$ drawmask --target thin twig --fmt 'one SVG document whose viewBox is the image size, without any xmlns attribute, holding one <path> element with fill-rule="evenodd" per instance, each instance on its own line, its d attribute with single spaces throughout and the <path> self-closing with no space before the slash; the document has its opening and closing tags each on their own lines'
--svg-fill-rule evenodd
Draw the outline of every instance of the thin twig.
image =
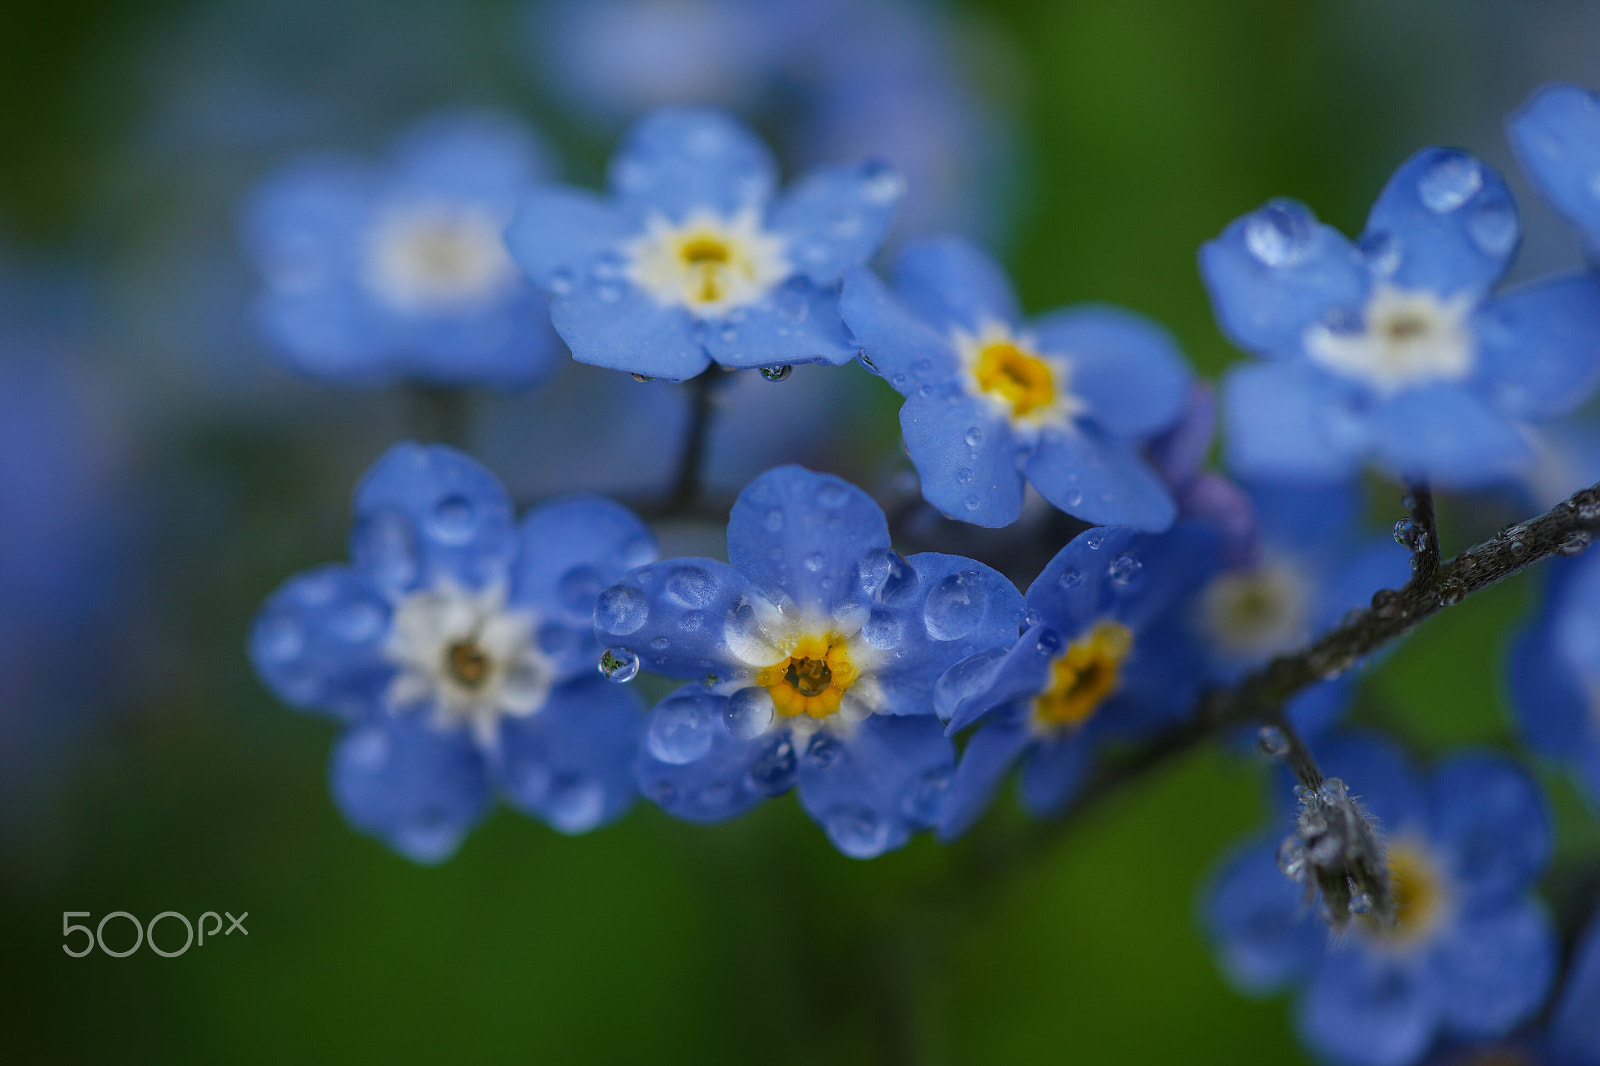
<svg viewBox="0 0 1600 1066">
<path fill-rule="evenodd" d="M 691 410 L 689 430 L 680 457 L 678 469 L 672 491 L 663 510 L 668 514 L 690 511 L 701 492 L 705 457 L 711 422 L 716 400 L 715 394 L 724 375 L 717 367 L 710 367 L 689 383 L 691 394 Z"/>
<path fill-rule="evenodd" d="M 411 384 L 406 386 L 407 424 L 412 437 L 420 440 L 443 443 L 464 450 L 468 447 L 471 425 L 471 410 L 470 395 L 463 389 L 427 384 Z"/>
<path fill-rule="evenodd" d="M 1431 586 L 1441 564 L 1441 551 L 1433 498 L 1431 489 L 1425 481 L 1409 484 L 1406 500 L 1410 513 L 1407 543 L 1412 552 L 1413 583 Z"/>
</svg>

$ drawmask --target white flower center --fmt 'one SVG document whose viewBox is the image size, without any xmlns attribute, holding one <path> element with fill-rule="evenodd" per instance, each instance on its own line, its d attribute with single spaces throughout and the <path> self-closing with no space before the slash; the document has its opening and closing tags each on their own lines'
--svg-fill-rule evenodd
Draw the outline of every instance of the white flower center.
<svg viewBox="0 0 1600 1066">
<path fill-rule="evenodd" d="M 410 315 L 435 315 L 480 310 L 501 300 L 518 281 L 518 272 L 501 239 L 506 219 L 483 204 L 431 200 L 398 203 L 381 210 L 367 233 L 360 280 L 377 301 L 395 312 Z"/>
<path fill-rule="evenodd" d="M 793 272 L 786 258 L 783 238 L 762 229 L 758 213 L 750 207 L 726 219 L 703 209 L 697 210 L 676 226 L 657 214 L 648 220 L 645 233 L 626 248 L 628 278 L 664 304 L 683 306 L 700 317 L 719 316 L 731 309 L 758 301 Z"/>
<path fill-rule="evenodd" d="M 1047 423 L 1064 424 L 1087 409 L 1086 403 L 1070 391 L 1072 362 L 1065 357 L 1040 353 L 1032 336 L 1013 333 L 1006 324 L 991 320 L 984 323 L 975 336 L 958 327 L 952 330 L 951 339 L 964 371 L 963 382 L 969 393 L 988 399 L 1014 426 L 1028 431 Z"/>
<path fill-rule="evenodd" d="M 1442 302 L 1431 293 L 1378 285 L 1373 291 L 1364 310 L 1360 329 L 1343 331 L 1319 323 L 1307 329 L 1306 346 L 1312 360 L 1339 375 L 1367 383 L 1387 397 L 1414 386 L 1430 382 L 1461 380 L 1471 372 L 1475 363 L 1475 340 L 1467 322 L 1475 302 L 1465 293 Z"/>
<path fill-rule="evenodd" d="M 551 673 L 533 642 L 534 617 L 526 612 L 506 609 L 504 586 L 494 586 L 472 593 L 447 583 L 435 588 L 411 593 L 397 604 L 385 653 L 398 669 L 387 693 L 390 706 L 397 710 L 431 704 L 437 723 L 447 727 L 467 722 L 481 743 L 493 745 L 500 716 L 527 716 L 542 707 L 551 686 Z"/>
<path fill-rule="evenodd" d="M 1299 646 L 1310 637 L 1311 584 L 1295 566 L 1283 559 L 1267 559 L 1255 567 L 1225 572 L 1212 579 L 1201 593 L 1200 608 L 1202 627 L 1217 654 L 1229 660 L 1256 663 Z"/>
</svg>

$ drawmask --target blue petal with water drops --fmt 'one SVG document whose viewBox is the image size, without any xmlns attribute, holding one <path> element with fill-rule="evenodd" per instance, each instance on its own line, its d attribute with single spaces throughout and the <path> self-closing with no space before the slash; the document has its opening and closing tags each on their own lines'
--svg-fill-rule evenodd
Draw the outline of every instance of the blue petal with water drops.
<svg viewBox="0 0 1600 1066">
<path fill-rule="evenodd" d="M 1037 739 L 1017 714 L 1009 719 L 991 721 L 969 737 L 960 757 L 938 829 L 939 840 L 949 842 L 964 834 L 988 808 L 1014 765 Z"/>
<path fill-rule="evenodd" d="M 740 815 L 771 795 L 779 794 L 794 785 L 798 758 L 786 729 L 750 739 L 736 739 L 724 726 L 727 698 L 696 686 L 684 686 L 657 705 L 645 720 L 644 737 L 633 768 L 640 792 L 672 816 L 696 823 L 714 823 Z"/>
<path fill-rule="evenodd" d="M 1069 427 L 1047 427 L 1041 430 L 1037 446 L 1025 464 L 1027 479 L 1051 504 L 1088 523 L 1104 525 L 1126 525 L 1153 532 L 1168 528 L 1176 516 L 1176 504 L 1167 486 L 1159 479 L 1128 442 L 1108 434 L 1093 422 L 1081 421 Z"/>
<path fill-rule="evenodd" d="M 416 862 L 433 863 L 449 858 L 465 835 L 487 811 L 491 798 L 481 755 L 464 732 L 442 732 L 412 716 L 382 716 L 357 727 L 342 737 L 334 752 L 330 774 L 334 799 L 347 820 L 354 826 L 381 839 Z"/>
<path fill-rule="evenodd" d="M 1200 269 L 1220 328 L 1239 347 L 1265 356 L 1293 356 L 1302 352 L 1305 331 L 1332 307 L 1358 309 L 1364 304 L 1370 281 L 1368 270 L 1348 240 L 1336 230 L 1319 222 L 1302 203 L 1280 198 L 1231 223 L 1219 237 L 1201 246 Z"/>
<path fill-rule="evenodd" d="M 563 833 L 584 833 L 614 821 L 629 809 L 637 795 L 632 766 L 642 735 L 643 720 L 637 698 L 620 686 L 608 683 L 591 672 L 586 677 L 555 688 L 535 715 L 502 719 L 498 747 L 491 754 L 494 783 L 510 805 L 539 818 Z"/>
<path fill-rule="evenodd" d="M 1376 406 L 1371 414 L 1369 426 L 1377 456 L 1390 471 L 1404 478 L 1420 478 L 1442 487 L 1461 488 L 1478 487 L 1506 477 L 1527 466 L 1534 456 L 1524 436 L 1509 422 L 1487 406 L 1479 396 L 1461 387 L 1450 385 L 1412 388 Z"/>
<path fill-rule="evenodd" d="M 881 280 L 867 267 L 855 267 L 846 273 L 839 302 L 839 312 L 859 345 L 878 373 L 903 395 L 910 397 L 927 382 L 947 382 L 960 368 L 951 338 L 936 331 L 902 305 Z"/>
<path fill-rule="evenodd" d="M 883 660 L 871 671 L 885 699 L 880 712 L 893 715 L 931 715 L 935 708 L 935 690 L 946 668 L 982 649 L 1011 647 L 1025 615 L 1025 600 L 1008 579 L 986 565 L 964 557 L 922 552 L 907 559 L 917 575 L 915 590 L 900 603 L 879 610 L 893 618 L 895 641 L 878 640 Z M 871 629 L 865 629 L 862 637 L 872 644 Z"/>
<path fill-rule="evenodd" d="M 946 516 L 992 529 L 1009 525 L 1020 517 L 1025 480 L 1017 458 L 1021 446 L 1006 421 L 987 398 L 975 396 L 948 382 L 909 394 L 899 414 L 906 448 L 918 473 L 924 498 Z"/>
<path fill-rule="evenodd" d="M 1194 377 L 1168 331 L 1143 317 L 1111 307 L 1078 307 L 1054 312 L 1035 319 L 1031 328 L 1040 352 L 1065 359 L 1069 366 L 1068 379 L 1057 384 L 1058 391 L 1066 391 L 1086 401 L 1088 415 L 1112 434 L 1121 437 L 1145 437 L 1174 425 L 1182 412 Z"/>
<path fill-rule="evenodd" d="M 1499 174 L 1481 160 L 1456 148 L 1426 148 L 1403 162 L 1382 190 L 1368 219 L 1362 243 L 1365 248 L 1379 241 L 1392 242 L 1377 273 L 1399 288 L 1432 292 L 1444 298 L 1463 292 L 1481 296 L 1504 275 L 1520 238 L 1520 225 L 1511 194 Z"/>
<path fill-rule="evenodd" d="M 707 321 L 701 336 L 705 349 L 718 364 L 731 368 L 750 368 L 812 363 L 841 365 L 855 359 L 859 348 L 838 316 L 838 295 L 797 276 L 777 287 L 768 296 L 755 303 L 733 309 L 719 321 Z"/>
<path fill-rule="evenodd" d="M 950 780 L 955 770 L 954 750 L 934 716 L 885 717 L 876 715 L 860 723 L 853 733 L 840 740 L 838 754 L 823 760 L 803 754 L 798 771 L 798 788 L 801 805 L 842 853 L 852 858 L 867 859 L 904 845 L 913 832 L 936 825 L 943 812 Z"/>
<path fill-rule="evenodd" d="M 1027 605 L 1059 633 L 1070 639 L 1093 623 L 1113 601 L 1109 563 L 1126 552 L 1138 539 L 1138 532 L 1126 526 L 1087 530 L 1079 534 L 1056 554 L 1030 586 L 1026 594 Z"/>
<path fill-rule="evenodd" d="M 593 365 L 677 381 L 687 380 L 703 371 L 711 361 L 701 341 L 703 326 L 684 307 L 664 304 L 626 279 L 620 258 L 608 251 L 575 269 L 570 291 L 551 300 L 551 322 L 578 361 Z"/>
<path fill-rule="evenodd" d="M 363 574 L 343 565 L 328 565 L 293 577 L 270 596 L 253 621 L 248 645 L 252 662 L 258 674 L 281 700 L 297 708 L 319 711 L 351 722 L 376 712 L 395 670 L 381 648 L 389 632 L 390 604 Z"/>
<path fill-rule="evenodd" d="M 536 606 L 541 617 L 590 634 L 593 630 L 595 603 L 601 592 L 622 578 L 627 571 L 653 562 L 657 555 L 655 538 L 646 525 L 628 509 L 601 496 L 582 495 L 558 498 L 533 509 L 523 518 L 518 531 L 519 543 L 508 600 Z"/>
<path fill-rule="evenodd" d="M 1570 84 L 1551 84 L 1540 89 L 1508 120 L 1507 134 L 1517 159 L 1538 193 L 1568 222 L 1577 228 L 1590 250 L 1600 249 L 1600 200 L 1593 194 L 1600 180 L 1600 96 Z"/>
<path fill-rule="evenodd" d="M 966 241 L 955 237 L 932 237 L 908 242 L 894 265 L 894 282 L 900 299 L 910 311 L 940 333 L 948 334 L 955 328 L 974 335 L 990 322 L 1016 327 L 1022 318 L 1013 288 L 998 262 Z"/>
<path fill-rule="evenodd" d="M 1276 837 L 1249 845 L 1234 853 L 1210 880 L 1203 906 L 1203 920 L 1226 972 L 1236 986 L 1249 993 L 1266 994 L 1303 979 L 1322 952 L 1327 933 L 1299 903 L 1301 890 L 1280 871 L 1276 858 L 1279 841 Z"/>
<path fill-rule="evenodd" d="M 1588 273 L 1534 283 L 1505 294 L 1480 309 L 1472 321 L 1483 375 L 1496 409 L 1513 418 L 1548 419 L 1566 415 L 1593 395 L 1600 382 L 1600 278 Z"/>
<path fill-rule="evenodd" d="M 799 273 L 821 287 L 836 284 L 849 267 L 865 262 L 879 247 L 904 190 L 904 179 L 888 162 L 870 161 L 857 165 L 826 167 L 809 173 L 788 190 L 771 215 L 770 228 L 787 239 L 786 254 Z"/>
<path fill-rule="evenodd" d="M 1451 884 L 1465 907 L 1497 902 L 1517 893 L 1534 880 L 1551 857 L 1553 832 L 1546 803 L 1537 785 L 1525 772 L 1499 755 L 1469 753 L 1456 756 L 1439 768 L 1431 778 L 1433 838 L 1447 866 Z"/>
<path fill-rule="evenodd" d="M 293 161 L 265 179 L 241 211 L 241 239 L 248 254 L 268 280 L 285 287 L 305 289 L 325 284 L 329 279 L 353 275 L 358 257 L 366 205 L 375 192 L 376 180 L 360 159 L 325 153 Z"/>
<path fill-rule="evenodd" d="M 1009 649 L 1002 647 L 984 650 L 962 660 L 944 672 L 936 686 L 934 705 L 936 713 L 947 722 L 947 733 L 956 733 L 987 717 L 1003 713 L 1015 701 L 1034 697 L 1045 689 L 1051 663 L 1066 649 L 1067 641 L 1058 630 L 1046 625 L 1036 625 L 1027 630 Z"/>
<path fill-rule="evenodd" d="M 505 578 L 517 543 L 510 502 L 496 477 L 474 460 L 450 447 L 405 442 L 391 447 L 363 477 L 355 492 L 355 523 L 350 540 L 350 554 L 356 566 L 380 588 L 391 595 L 448 580 L 465 589 L 478 589 Z"/>
<path fill-rule="evenodd" d="M 577 281 L 579 270 L 607 250 L 617 248 L 635 232 L 622 213 L 594 193 L 563 186 L 537 186 L 522 196 L 506 233 L 506 243 L 516 261 L 532 280 L 556 298 L 568 295 Z"/>
<path fill-rule="evenodd" d="M 639 567 L 600 593 L 594 607 L 595 634 L 601 644 L 613 648 L 626 647 L 639 656 L 645 668 L 670 677 L 698 679 L 712 673 L 723 679 L 744 675 L 750 665 L 736 658 L 728 643 L 729 629 L 750 614 L 750 584 L 747 578 L 727 564 L 707 558 L 677 558 Z"/>
<path fill-rule="evenodd" d="M 1330 386 L 1326 374 L 1302 361 L 1237 366 L 1229 370 L 1221 386 L 1225 430 L 1225 453 L 1229 467 L 1241 477 L 1274 480 L 1338 481 L 1354 475 L 1370 438 L 1367 410 L 1344 403 L 1342 394 Z"/>
<path fill-rule="evenodd" d="M 790 598 L 802 608 L 830 616 L 835 606 L 861 598 L 857 565 L 870 550 L 889 547 L 889 531 L 882 510 L 865 492 L 840 478 L 791 465 L 770 470 L 751 482 L 739 495 L 730 514 L 727 537 L 729 561 L 760 591 L 772 599 Z"/>
<path fill-rule="evenodd" d="M 748 128 L 724 112 L 708 109 L 667 107 L 652 112 L 631 129 L 608 165 L 609 185 L 626 212 L 636 223 L 653 214 L 664 214 L 670 222 L 678 222 L 697 209 L 707 208 L 726 217 L 748 208 L 763 211 L 774 192 L 778 171 L 770 152 Z"/>
</svg>

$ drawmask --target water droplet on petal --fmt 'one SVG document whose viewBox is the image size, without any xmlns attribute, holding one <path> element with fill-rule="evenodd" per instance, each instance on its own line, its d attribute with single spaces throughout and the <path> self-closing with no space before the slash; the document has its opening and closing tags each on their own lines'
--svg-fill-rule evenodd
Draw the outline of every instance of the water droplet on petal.
<svg viewBox="0 0 1600 1066">
<path fill-rule="evenodd" d="M 817 499 L 822 506 L 829 508 L 843 507 L 851 496 L 843 485 L 833 481 L 823 482 L 818 492 Z"/>
<path fill-rule="evenodd" d="M 1424 205 L 1433 212 L 1443 214 L 1456 210 L 1482 190 L 1484 180 L 1481 166 L 1477 160 L 1463 152 L 1447 151 L 1439 154 L 1418 179 L 1417 188 L 1418 194 Z"/>
<path fill-rule="evenodd" d="M 333 619 L 333 629 L 341 639 L 350 644 L 362 644 L 376 637 L 382 628 L 385 614 L 376 605 L 366 602 L 355 602 L 344 607 Z M 1588 534 L 1584 534 L 1586 544 Z"/>
<path fill-rule="evenodd" d="M 793 368 L 789 365 L 761 367 L 760 373 L 765 380 L 773 382 L 783 381 L 790 376 Z"/>
<path fill-rule="evenodd" d="M 1105 542 L 1107 533 L 1104 529 L 1092 529 L 1083 534 L 1083 542 L 1086 548 L 1090 550 L 1097 550 L 1101 548 Z"/>
<path fill-rule="evenodd" d="M 1074 488 L 1068 490 L 1064 495 L 1064 501 L 1065 507 L 1069 509 L 1079 507 L 1083 501 L 1083 494 L 1080 489 Z"/>
<path fill-rule="evenodd" d="M 862 585 L 878 604 L 892 605 L 902 601 L 915 591 L 918 576 L 904 557 L 888 548 L 872 549 L 863 556 L 858 565 Z"/>
<path fill-rule="evenodd" d="M 1290 201 L 1280 200 L 1269 203 L 1252 214 L 1246 222 L 1244 236 L 1246 247 L 1264 265 L 1275 268 L 1289 267 L 1297 263 L 1309 252 L 1315 234 L 1313 221 L 1305 207 Z"/>
<path fill-rule="evenodd" d="M 942 641 L 955 640 L 965 636 L 981 624 L 987 609 L 987 591 L 981 576 L 977 571 L 963 571 L 946 577 L 930 591 L 924 605 L 924 624 L 931 638 Z"/>
<path fill-rule="evenodd" d="M 272 662 L 283 662 L 299 657 L 304 647 L 304 634 L 300 625 L 293 619 L 285 615 L 278 615 L 262 622 L 255 630 L 255 649 L 262 658 Z"/>
<path fill-rule="evenodd" d="M 963 500 L 963 505 L 966 510 L 970 512 L 977 512 L 981 507 L 981 500 L 975 495 L 968 495 Z"/>
<path fill-rule="evenodd" d="M 602 632 L 620 635 L 631 634 L 644 625 L 649 613 L 648 603 L 642 592 L 629 586 L 617 585 L 604 590 L 597 599 L 595 610 L 595 622 L 597 629 Z"/>
<path fill-rule="evenodd" d="M 904 817 L 915 824 L 926 826 L 934 825 L 941 817 L 950 789 L 951 779 L 950 770 L 939 768 L 923 774 L 902 797 L 901 810 Z"/>
<path fill-rule="evenodd" d="M 1391 276 L 1397 271 L 1402 261 L 1402 247 L 1400 241 L 1393 234 L 1382 231 L 1375 231 L 1363 235 L 1356 246 L 1357 253 L 1373 274 L 1383 277 Z"/>
<path fill-rule="evenodd" d="M 721 727 L 708 712 L 706 697 L 690 695 L 666 700 L 650 714 L 646 729 L 646 748 L 653 757 L 665 763 L 681 765 L 697 761 L 709 751 L 713 742 L 713 730 Z"/>
<path fill-rule="evenodd" d="M 1066 567 L 1058 577 L 1057 582 L 1062 589 L 1072 589 L 1081 584 L 1082 576 L 1076 568 Z"/>
<path fill-rule="evenodd" d="M 1494 258 L 1500 258 L 1510 253 L 1518 238 L 1518 225 L 1515 213 L 1509 201 L 1494 202 L 1488 201 L 1480 204 L 1467 221 L 1467 231 L 1470 238 L 1484 254 Z"/>
<path fill-rule="evenodd" d="M 826 560 L 825 555 L 821 552 L 813 552 L 806 555 L 803 560 L 803 564 L 808 571 L 815 572 L 819 571 L 824 567 Z"/>
<path fill-rule="evenodd" d="M 968 429 L 965 435 L 965 442 L 969 447 L 976 448 L 982 443 L 984 436 L 981 428 L 977 427 L 973 427 Z"/>
<path fill-rule="evenodd" d="M 1288 837 L 1280 844 L 1277 855 L 1278 866 L 1285 875 L 1296 881 L 1303 881 L 1306 875 L 1306 851 L 1294 837 Z"/>
<path fill-rule="evenodd" d="M 724 722 L 729 733 L 741 740 L 751 739 L 764 733 L 772 723 L 775 715 L 775 705 L 768 689 L 758 686 L 750 686 L 734 692 L 728 699 L 724 711 Z"/>
<path fill-rule="evenodd" d="M 808 762 L 820 769 L 829 769 L 837 763 L 843 752 L 843 745 L 834 735 L 825 729 L 812 735 L 805 752 L 805 757 Z"/>
<path fill-rule="evenodd" d="M 603 677 L 612 682 L 623 683 L 629 682 L 638 674 L 640 667 L 640 658 L 627 647 L 614 647 L 604 650 L 598 663 L 598 670 Z"/>
<path fill-rule="evenodd" d="M 970 655 L 954 664 L 941 675 L 935 685 L 934 696 L 934 710 L 941 719 L 948 720 L 964 701 L 987 690 L 993 683 L 1008 651 L 1003 648 L 992 648 Z"/>
</svg>

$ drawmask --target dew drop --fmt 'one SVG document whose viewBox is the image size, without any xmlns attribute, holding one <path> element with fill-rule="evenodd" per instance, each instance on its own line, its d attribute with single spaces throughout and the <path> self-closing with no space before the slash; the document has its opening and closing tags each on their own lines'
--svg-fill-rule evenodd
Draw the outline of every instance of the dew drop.
<svg viewBox="0 0 1600 1066">
<path fill-rule="evenodd" d="M 850 494 L 843 485 L 835 481 L 826 481 L 818 491 L 817 500 L 823 506 L 829 508 L 836 508 L 844 506 L 848 502 Z"/>
<path fill-rule="evenodd" d="M 939 677 L 934 690 L 934 709 L 941 718 L 948 720 L 965 700 L 983 692 L 992 685 L 1008 651 L 1003 648 L 992 648 L 970 655 L 951 666 Z"/>
<path fill-rule="evenodd" d="M 729 733 L 740 740 L 749 740 L 764 733 L 772 723 L 775 715 L 775 705 L 768 689 L 758 686 L 750 686 L 734 692 L 728 699 L 724 711 L 724 722 Z"/>
<path fill-rule="evenodd" d="M 764 366 L 760 371 L 762 377 L 767 381 L 776 382 L 782 381 L 790 376 L 792 369 L 791 365 Z"/>
<path fill-rule="evenodd" d="M 334 629 L 341 639 L 350 644 L 362 644 L 377 636 L 383 625 L 384 617 L 383 613 L 376 605 L 365 602 L 357 602 L 348 605 L 334 617 Z"/>
<path fill-rule="evenodd" d="M 978 427 L 972 427 L 967 430 L 964 438 L 966 443 L 969 447 L 976 448 L 980 446 L 984 438 L 983 430 Z"/>
<path fill-rule="evenodd" d="M 825 729 L 812 735 L 806 748 L 805 757 L 808 762 L 820 769 L 828 769 L 835 765 L 843 754 L 843 746 L 838 739 Z"/>
<path fill-rule="evenodd" d="M 975 495 L 969 495 L 963 498 L 963 507 L 969 512 L 977 512 L 981 507 L 981 500 Z"/>
<path fill-rule="evenodd" d="M 894 167 L 886 162 L 874 161 L 864 165 L 861 170 L 860 195 L 870 204 L 885 205 L 898 199 L 903 193 L 905 184 L 904 179 Z"/>
<path fill-rule="evenodd" d="M 1108 566 L 1108 575 L 1113 584 L 1121 591 L 1130 591 L 1139 583 L 1142 576 L 1142 563 L 1133 554 L 1123 554 L 1116 557 Z"/>
<path fill-rule="evenodd" d="M 1443 214 L 1456 210 L 1482 190 L 1484 180 L 1480 164 L 1469 155 L 1456 151 L 1440 152 L 1418 179 L 1417 188 L 1418 194 L 1424 205 L 1433 212 Z"/>
<path fill-rule="evenodd" d="M 1557 548 L 1558 554 L 1565 556 L 1573 556 L 1581 553 L 1588 548 L 1592 540 L 1592 536 L 1587 530 L 1576 530 L 1567 536 Z"/>
<path fill-rule="evenodd" d="M 1469 238 L 1484 254 L 1493 258 L 1499 258 L 1508 254 L 1516 243 L 1518 236 L 1518 226 L 1516 216 L 1509 202 L 1484 202 L 1479 205 L 1468 219 L 1466 228 Z"/>
<path fill-rule="evenodd" d="M 571 270 L 565 266 L 552 271 L 546 283 L 547 289 L 554 295 L 559 297 L 568 295 L 572 292 L 574 285 L 574 278 Z"/>
<path fill-rule="evenodd" d="M 670 640 L 665 636 L 657 636 L 650 639 L 649 645 L 652 650 L 658 653 L 665 652 L 670 646 Z"/>
<path fill-rule="evenodd" d="M 1082 582 L 1082 576 L 1076 568 L 1068 567 L 1062 571 L 1057 580 L 1058 585 L 1063 589 L 1071 589 L 1076 587 Z"/>
<path fill-rule="evenodd" d="M 1398 269 L 1402 260 L 1402 247 L 1400 241 L 1393 234 L 1381 231 L 1364 234 L 1357 244 L 1357 253 L 1373 274 L 1382 277 L 1392 276 Z"/>
<path fill-rule="evenodd" d="M 904 817 L 915 824 L 927 826 L 936 823 L 941 817 L 950 791 L 951 775 L 949 769 L 939 768 L 924 773 L 901 798 L 901 812 Z"/>
<path fill-rule="evenodd" d="M 946 577 L 929 593 L 924 605 L 924 624 L 930 637 L 942 641 L 955 640 L 965 636 L 979 626 L 986 612 L 987 594 L 980 574 L 976 571 L 963 571 Z"/>
<path fill-rule="evenodd" d="M 257 628 L 255 634 L 255 649 L 262 658 L 272 662 L 284 662 L 299 657 L 304 647 L 304 634 L 299 624 L 287 615 L 278 615 L 262 622 Z"/>
<path fill-rule="evenodd" d="M 826 559 L 822 552 L 813 552 L 806 555 L 803 560 L 803 565 L 808 571 L 817 572 L 821 570 L 825 565 Z"/>
<path fill-rule="evenodd" d="M 1381 589 L 1373 594 L 1371 601 L 1371 608 L 1376 615 L 1383 618 L 1396 618 L 1403 612 L 1403 601 L 1399 593 L 1389 589 Z"/>
<path fill-rule="evenodd" d="M 925 377 L 932 369 L 932 363 L 930 359 L 923 358 L 916 361 L 913 365 L 912 369 L 914 374 L 919 377 Z"/>
<path fill-rule="evenodd" d="M 976 474 L 971 467 L 963 467 L 958 470 L 957 475 L 957 480 L 959 484 L 970 484 L 973 480 Z"/>
<path fill-rule="evenodd" d="M 880 548 L 871 550 L 863 556 L 858 565 L 862 586 L 869 591 L 874 601 L 880 604 L 890 605 L 900 602 L 914 592 L 917 584 L 917 576 L 911 566 L 902 556 L 890 549 Z"/>
<path fill-rule="evenodd" d="M 1349 903 L 1349 909 L 1352 914 L 1361 915 L 1369 913 L 1373 908 L 1373 900 L 1370 894 L 1363 892 L 1353 895 Z"/>
<path fill-rule="evenodd" d="M 842 853 L 853 858 L 871 858 L 881 853 L 888 844 L 890 826 L 872 809 L 859 805 L 843 805 L 828 812 L 822 820 L 825 832 Z"/>
<path fill-rule="evenodd" d="M 667 597 L 686 608 L 702 608 L 710 604 L 716 597 L 716 583 L 708 572 L 700 567 L 685 565 L 674 568 L 667 576 L 664 583 L 664 592 Z"/>
<path fill-rule="evenodd" d="M 1264 726 L 1258 731 L 1256 741 L 1258 751 L 1264 756 L 1270 759 L 1280 759 L 1288 752 L 1289 746 L 1287 738 L 1281 729 L 1275 726 Z"/>
<path fill-rule="evenodd" d="M 1064 495 L 1064 504 L 1067 509 L 1079 507 L 1083 501 L 1083 495 L 1082 491 L 1076 488 L 1071 488 Z"/>
<path fill-rule="evenodd" d="M 617 585 L 603 591 L 596 601 L 595 614 L 596 628 L 601 632 L 622 635 L 631 634 L 644 625 L 649 612 L 648 604 L 642 592 L 629 586 Z"/>
<path fill-rule="evenodd" d="M 617 683 L 627 683 L 636 677 L 640 668 L 640 658 L 627 647 L 614 647 L 604 650 L 597 665 L 599 673 L 609 681 Z"/>
<path fill-rule="evenodd" d="M 785 520 L 783 512 L 778 509 L 772 509 L 766 513 L 763 519 L 763 526 L 767 531 L 775 533 L 779 532 L 783 529 Z"/>
<path fill-rule="evenodd" d="M 1308 211 L 1302 205 L 1286 200 L 1278 200 L 1269 203 L 1251 215 L 1245 224 L 1244 241 L 1250 253 L 1266 266 L 1277 268 L 1292 266 L 1304 258 L 1309 251 L 1314 238 L 1313 223 Z"/>
<path fill-rule="evenodd" d="M 791 787 L 795 779 L 798 761 L 791 735 L 786 729 L 773 738 L 757 755 L 750 765 L 746 777 L 751 788 L 767 795 L 777 795 Z"/>
<path fill-rule="evenodd" d="M 544 817 L 556 830 L 570 834 L 584 833 L 597 827 L 604 818 L 606 805 L 604 788 L 598 780 L 576 776 L 564 776 L 552 784 L 543 808 Z"/>
<path fill-rule="evenodd" d="M 1281 871 L 1292 880 L 1303 881 L 1307 875 L 1305 850 L 1293 837 L 1285 839 L 1280 845 L 1277 854 L 1277 862 Z"/>
<path fill-rule="evenodd" d="M 663 762 L 676 765 L 691 763 L 703 757 L 710 749 L 714 740 L 712 730 L 720 727 L 707 712 L 705 699 L 697 695 L 665 700 L 650 716 L 646 729 L 646 747 L 653 757 Z"/>
<path fill-rule="evenodd" d="M 1102 547 L 1105 542 L 1106 536 L 1105 530 L 1101 529 L 1092 529 L 1083 534 L 1083 542 L 1086 548 L 1090 550 L 1097 550 Z"/>
</svg>

